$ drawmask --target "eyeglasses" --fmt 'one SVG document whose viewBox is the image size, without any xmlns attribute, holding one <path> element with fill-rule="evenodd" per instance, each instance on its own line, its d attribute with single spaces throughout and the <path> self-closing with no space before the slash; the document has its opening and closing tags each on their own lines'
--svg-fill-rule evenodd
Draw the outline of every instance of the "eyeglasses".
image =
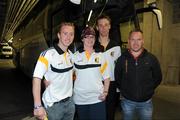
<svg viewBox="0 0 180 120">
<path fill-rule="evenodd" d="M 92 35 L 88 35 L 83 38 L 90 39 L 94 39 L 96 37 Z"/>
</svg>

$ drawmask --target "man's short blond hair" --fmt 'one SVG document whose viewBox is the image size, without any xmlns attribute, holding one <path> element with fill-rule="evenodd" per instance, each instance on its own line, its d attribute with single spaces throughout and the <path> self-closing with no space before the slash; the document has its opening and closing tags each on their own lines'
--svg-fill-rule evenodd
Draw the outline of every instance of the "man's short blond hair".
<svg viewBox="0 0 180 120">
<path fill-rule="evenodd" d="M 61 28 L 64 26 L 72 26 L 74 30 L 75 28 L 75 27 L 74 23 L 70 22 L 62 22 L 59 27 L 59 32 L 61 32 Z"/>
</svg>

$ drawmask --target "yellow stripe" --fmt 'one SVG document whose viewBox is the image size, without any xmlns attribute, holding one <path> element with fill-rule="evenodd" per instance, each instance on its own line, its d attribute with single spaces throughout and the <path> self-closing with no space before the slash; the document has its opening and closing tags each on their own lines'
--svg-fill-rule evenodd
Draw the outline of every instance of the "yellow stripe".
<svg viewBox="0 0 180 120">
<path fill-rule="evenodd" d="M 48 60 L 45 58 L 41 56 L 40 56 L 38 60 L 39 61 L 45 64 L 46 68 L 48 68 Z"/>
<path fill-rule="evenodd" d="M 66 62 L 66 65 L 68 63 L 67 60 L 67 56 L 66 58 L 67 52 L 64 53 L 64 58 Z"/>
<path fill-rule="evenodd" d="M 100 71 L 102 75 L 107 67 L 107 62 L 104 62 L 106 63 L 102 66 L 100 70 Z"/>
<path fill-rule="evenodd" d="M 87 60 L 89 60 L 90 59 L 90 55 L 86 50 L 85 53 Z"/>
</svg>

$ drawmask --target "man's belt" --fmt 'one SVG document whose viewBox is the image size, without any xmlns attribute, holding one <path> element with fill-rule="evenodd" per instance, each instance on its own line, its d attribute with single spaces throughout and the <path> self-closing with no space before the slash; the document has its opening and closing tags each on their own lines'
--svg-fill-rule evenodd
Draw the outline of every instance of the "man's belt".
<svg viewBox="0 0 180 120">
<path fill-rule="evenodd" d="M 54 103 L 55 104 L 68 101 L 71 97 L 67 97 L 59 101 Z"/>
</svg>

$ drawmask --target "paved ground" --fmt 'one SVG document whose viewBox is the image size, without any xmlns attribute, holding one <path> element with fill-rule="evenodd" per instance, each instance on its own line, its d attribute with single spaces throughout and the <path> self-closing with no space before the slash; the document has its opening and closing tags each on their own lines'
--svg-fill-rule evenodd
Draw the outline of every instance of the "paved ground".
<svg viewBox="0 0 180 120">
<path fill-rule="evenodd" d="M 32 116 L 32 108 L 33 104 L 32 100 L 31 83 L 31 79 L 26 77 L 23 73 L 15 69 L 13 65 L 11 60 L 1 60 L 0 58 L 0 78 L 1 82 L 0 87 L 0 96 L 1 94 L 0 103 L 0 120 L 35 120 Z M 160 85 L 156 91 L 154 98 L 153 96 L 154 109 L 153 120 L 180 120 L 180 86 L 179 86 Z M 121 113 L 117 108 L 116 116 L 116 120 L 121 120 Z"/>
<path fill-rule="evenodd" d="M 0 60 L 0 78 L 1 82 L 0 87 L 0 93 L 1 97 L 0 102 L 0 120 L 20 120 L 24 117 L 30 115 L 32 111 L 32 103 L 31 84 L 31 80 L 28 78 L 21 72 L 15 69 L 15 68 L 13 65 L 11 60 Z"/>
<path fill-rule="evenodd" d="M 180 120 L 180 85 L 176 86 L 168 85 L 161 85 L 157 88 L 154 98 L 153 96 L 154 106 L 154 119 L 159 120 Z"/>
</svg>

